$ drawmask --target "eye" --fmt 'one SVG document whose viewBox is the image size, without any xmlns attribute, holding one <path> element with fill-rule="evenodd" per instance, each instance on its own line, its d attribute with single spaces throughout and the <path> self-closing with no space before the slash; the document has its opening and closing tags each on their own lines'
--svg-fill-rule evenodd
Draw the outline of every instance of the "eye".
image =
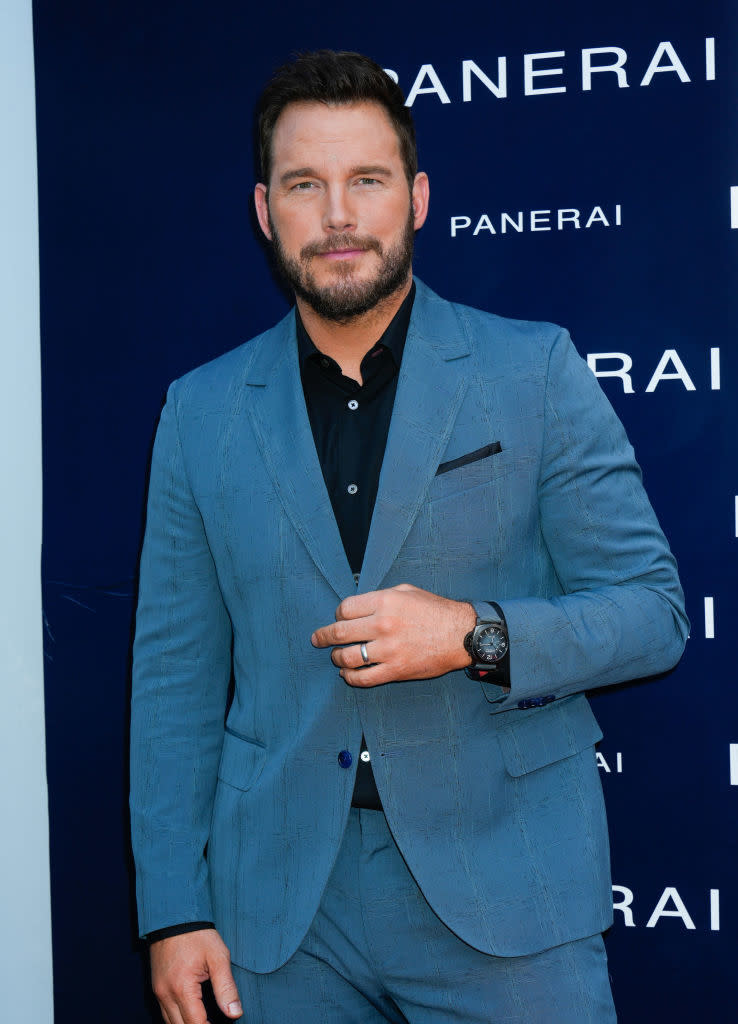
<svg viewBox="0 0 738 1024">
<path fill-rule="evenodd" d="M 305 192 L 311 190 L 315 187 L 314 183 L 310 181 L 300 181 L 293 185 L 291 191 L 301 191 Z"/>
<path fill-rule="evenodd" d="M 358 183 L 362 185 L 377 185 L 381 183 L 376 178 L 365 176 L 363 176 L 358 179 Z"/>
</svg>

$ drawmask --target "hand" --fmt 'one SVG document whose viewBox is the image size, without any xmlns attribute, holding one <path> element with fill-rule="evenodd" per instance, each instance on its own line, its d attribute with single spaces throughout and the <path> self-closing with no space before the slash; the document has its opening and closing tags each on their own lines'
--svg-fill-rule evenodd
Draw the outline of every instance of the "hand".
<svg viewBox="0 0 738 1024">
<path fill-rule="evenodd" d="M 463 646 L 464 636 L 476 625 L 476 613 L 471 604 L 447 599 L 408 584 L 402 584 L 391 588 L 348 597 L 336 609 L 336 622 L 315 631 L 311 638 L 312 645 L 320 648 L 333 646 L 331 658 L 345 681 L 353 686 L 370 687 L 394 681 L 435 677 L 470 664 L 470 658 Z M 364 645 L 371 663 L 364 667 L 360 644 Z"/>
<path fill-rule="evenodd" d="M 235 1019 L 243 1015 L 237 989 L 231 972 L 229 951 L 215 929 L 209 928 L 161 939 L 151 944 L 150 952 L 152 984 L 166 1024 L 208 1024 L 202 997 L 202 983 L 210 979 L 218 1006 L 227 1017 Z"/>
</svg>

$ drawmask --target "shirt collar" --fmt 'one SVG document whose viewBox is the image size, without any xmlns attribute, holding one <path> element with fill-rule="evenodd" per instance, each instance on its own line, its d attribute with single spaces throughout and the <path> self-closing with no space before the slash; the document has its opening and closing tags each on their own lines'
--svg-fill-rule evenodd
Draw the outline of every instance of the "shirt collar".
<svg viewBox="0 0 738 1024">
<path fill-rule="evenodd" d="M 413 280 L 410 290 L 397 311 L 392 320 L 376 343 L 369 348 L 368 352 L 380 344 L 388 349 L 391 353 L 397 366 L 401 365 L 402 358 L 416 290 L 415 284 Z M 308 334 L 300 317 L 299 310 L 296 305 L 295 311 L 298 352 L 301 368 L 308 358 L 321 355 Z"/>
</svg>

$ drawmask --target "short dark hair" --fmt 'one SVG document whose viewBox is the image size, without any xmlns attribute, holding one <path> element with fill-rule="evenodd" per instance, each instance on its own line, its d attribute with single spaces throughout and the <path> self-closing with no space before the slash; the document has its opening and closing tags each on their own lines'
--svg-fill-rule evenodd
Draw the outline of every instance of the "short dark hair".
<svg viewBox="0 0 738 1024">
<path fill-rule="evenodd" d="M 402 91 L 392 78 L 374 61 L 358 53 L 327 50 L 299 53 L 293 61 L 280 67 L 275 73 L 262 92 L 257 109 L 261 171 L 264 183 L 268 186 L 272 168 L 272 138 L 278 118 L 289 104 L 301 102 L 320 102 L 329 105 L 341 105 L 365 101 L 378 103 L 384 108 L 398 137 L 405 174 L 411 189 L 417 172 L 417 150 L 414 124 L 411 113 L 405 105 Z"/>
</svg>

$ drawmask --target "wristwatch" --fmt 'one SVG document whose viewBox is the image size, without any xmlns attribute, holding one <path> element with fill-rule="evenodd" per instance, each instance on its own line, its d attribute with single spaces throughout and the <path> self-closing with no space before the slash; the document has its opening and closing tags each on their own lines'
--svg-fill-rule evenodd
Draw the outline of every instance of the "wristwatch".
<svg viewBox="0 0 738 1024">
<path fill-rule="evenodd" d="M 471 679 L 491 681 L 504 686 L 509 685 L 509 640 L 506 622 L 501 608 L 495 602 L 488 602 L 497 614 L 495 618 L 477 616 L 475 628 L 464 637 L 464 646 L 473 663 L 464 670 Z"/>
</svg>

